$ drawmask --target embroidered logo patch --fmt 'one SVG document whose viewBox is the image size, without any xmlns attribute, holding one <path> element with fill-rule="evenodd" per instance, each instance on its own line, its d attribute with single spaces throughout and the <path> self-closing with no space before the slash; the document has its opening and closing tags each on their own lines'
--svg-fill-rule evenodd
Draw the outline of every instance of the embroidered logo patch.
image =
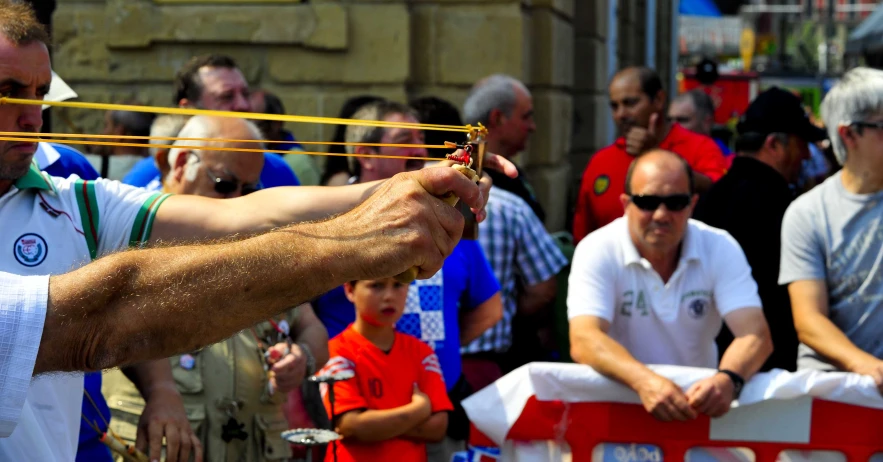
<svg viewBox="0 0 883 462">
<path fill-rule="evenodd" d="M 705 315 L 708 307 L 708 302 L 703 298 L 697 298 L 690 302 L 688 306 L 688 313 L 692 318 L 698 319 Z"/>
<path fill-rule="evenodd" d="M 40 235 L 29 233 L 21 236 L 15 242 L 13 252 L 16 259 L 20 264 L 29 267 L 34 267 L 40 265 L 46 258 L 48 251 L 48 246 L 46 242 Z"/>
<path fill-rule="evenodd" d="M 606 175 L 600 175 L 595 181 L 593 187 L 595 195 L 600 195 L 607 191 L 609 187 L 610 183 L 610 178 Z"/>
</svg>

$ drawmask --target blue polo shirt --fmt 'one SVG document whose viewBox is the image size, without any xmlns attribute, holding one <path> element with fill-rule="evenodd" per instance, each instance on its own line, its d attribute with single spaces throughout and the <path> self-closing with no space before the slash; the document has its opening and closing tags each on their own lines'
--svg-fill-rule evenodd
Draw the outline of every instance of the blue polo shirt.
<svg viewBox="0 0 883 462">
<path fill-rule="evenodd" d="M 264 153 L 265 162 L 260 178 L 262 188 L 268 188 L 280 186 L 299 186 L 300 183 L 295 174 L 282 158 L 274 154 Z M 122 180 L 123 183 L 134 186 L 143 187 L 152 190 L 161 190 L 160 172 L 153 158 L 149 156 L 138 162 Z"/>
<path fill-rule="evenodd" d="M 471 310 L 485 302 L 501 290 L 482 249 L 477 241 L 461 240 L 444 263 L 443 268 L 430 279 L 416 281 L 410 286 L 404 314 L 397 324 L 397 330 L 417 337 L 434 349 L 439 359 L 448 391 L 455 385 L 461 374 L 459 310 Z M 313 306 L 317 315 L 328 331 L 329 338 L 336 336 L 355 320 L 355 310 L 353 304 L 347 300 L 343 288 L 339 287 L 315 300 Z"/>
</svg>

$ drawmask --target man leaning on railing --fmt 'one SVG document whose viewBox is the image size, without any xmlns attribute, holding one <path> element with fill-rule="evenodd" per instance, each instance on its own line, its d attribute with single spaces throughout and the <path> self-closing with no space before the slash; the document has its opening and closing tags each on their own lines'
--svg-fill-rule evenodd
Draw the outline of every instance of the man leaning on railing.
<svg viewBox="0 0 883 462">
<path fill-rule="evenodd" d="M 691 169 L 683 159 L 668 151 L 654 150 L 636 158 L 628 170 L 622 202 L 626 215 L 590 234 L 577 245 L 572 265 L 567 302 L 570 322 L 571 354 L 575 361 L 589 365 L 601 374 L 625 384 L 637 392 L 646 410 L 660 420 L 687 420 L 702 414 L 715 417 L 725 414 L 747 380 L 758 371 L 773 349 L 756 284 L 742 249 L 729 234 L 690 219 L 697 197 L 694 192 Z M 719 369 L 719 373 L 697 382 L 685 392 L 668 379 L 653 372 L 644 364 L 665 364 Z M 719 363 L 715 337 L 722 326 L 722 318 L 735 336 Z"/>
</svg>

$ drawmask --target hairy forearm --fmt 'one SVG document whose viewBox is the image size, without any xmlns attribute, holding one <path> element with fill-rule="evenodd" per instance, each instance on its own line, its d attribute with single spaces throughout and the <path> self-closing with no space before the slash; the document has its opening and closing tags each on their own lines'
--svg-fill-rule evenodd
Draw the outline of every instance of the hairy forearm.
<svg viewBox="0 0 883 462">
<path fill-rule="evenodd" d="M 126 376 L 138 389 L 145 401 L 149 400 L 152 393 L 159 390 L 164 391 L 171 391 L 177 393 L 177 389 L 172 372 L 171 364 L 168 359 L 158 359 L 134 364 L 120 369 Z"/>
<path fill-rule="evenodd" d="M 517 302 L 519 314 L 531 315 L 539 312 L 546 308 L 555 298 L 557 290 L 557 281 L 554 276 L 553 278 L 531 286 L 527 286 L 522 290 Z"/>
<path fill-rule="evenodd" d="M 572 336 L 571 355 L 576 362 L 588 365 L 604 376 L 622 383 L 635 390 L 639 385 L 654 373 L 642 363 L 636 360 L 624 347 L 604 333 L 600 332 L 592 332 L 588 333 L 578 333 Z"/>
<path fill-rule="evenodd" d="M 359 442 L 370 443 L 383 441 L 398 437 L 403 435 L 425 420 L 430 417 L 430 410 L 413 402 L 406 405 L 386 410 L 367 410 L 362 412 L 344 414 L 340 419 L 339 431 L 344 438 L 352 438 Z"/>
<path fill-rule="evenodd" d="M 250 325 L 284 311 L 294 303 L 301 303 L 359 276 L 355 270 L 359 263 L 344 258 L 353 255 L 351 239 L 329 239 L 321 236 L 334 236 L 325 222 L 287 228 L 233 244 L 190 246 L 124 252 L 108 256 L 70 273 L 50 278 L 49 306 L 35 373 L 51 371 L 92 371 L 171 356 L 215 343 Z M 268 276 L 268 268 L 277 273 Z"/>
<path fill-rule="evenodd" d="M 799 340 L 811 348 L 820 355 L 828 360 L 837 368 L 844 371 L 854 371 L 863 363 L 878 361 L 875 357 L 856 347 L 842 331 L 834 325 L 828 317 L 819 313 L 808 313 L 795 316 L 795 324 Z"/>
<path fill-rule="evenodd" d="M 740 375 L 743 379 L 747 380 L 753 376 L 763 365 L 773 351 L 773 346 L 768 330 L 762 333 L 746 335 L 735 338 L 724 353 L 719 365 L 719 368 L 733 371 Z"/>
<path fill-rule="evenodd" d="M 460 342 L 462 346 L 466 346 L 502 319 L 503 313 L 501 295 L 498 293 L 474 309 L 463 313 L 460 318 Z"/>
<path fill-rule="evenodd" d="M 434 414 L 423 422 L 410 430 L 404 434 L 405 437 L 414 440 L 426 442 L 437 442 L 442 440 L 445 436 L 447 432 L 448 418 L 447 412 L 439 412 Z"/>
</svg>

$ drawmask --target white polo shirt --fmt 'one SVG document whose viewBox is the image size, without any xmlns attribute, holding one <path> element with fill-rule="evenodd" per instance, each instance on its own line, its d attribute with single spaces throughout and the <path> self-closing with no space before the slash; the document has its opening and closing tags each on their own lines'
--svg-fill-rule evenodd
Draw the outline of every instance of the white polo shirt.
<svg viewBox="0 0 883 462">
<path fill-rule="evenodd" d="M 42 275 L 63 274 L 90 262 L 97 257 L 145 241 L 149 236 L 156 211 L 168 195 L 148 192 L 110 180 L 84 181 L 75 176 L 66 179 L 50 177 L 32 165 L 31 170 L 0 198 L 0 235 L 0 271 L 22 275 Z M 73 461 L 77 450 L 84 382 L 83 373 L 57 373 L 39 376 L 32 380 L 18 426 L 8 438 L 0 438 L 0 461 L 34 460 Z"/>
<path fill-rule="evenodd" d="M 609 335 L 628 350 L 638 361 L 647 364 L 663 364 L 710 368 L 716 368 L 718 363 L 717 347 L 714 341 L 722 326 L 722 317 L 738 309 L 749 308 L 761 309 L 761 302 L 746 257 L 738 244 L 727 232 L 693 220 L 689 220 L 676 270 L 665 284 L 647 260 L 640 256 L 630 237 L 625 216 L 586 236 L 576 247 L 569 279 L 567 302 L 569 319 L 586 315 L 602 318 L 610 322 Z"/>
</svg>

